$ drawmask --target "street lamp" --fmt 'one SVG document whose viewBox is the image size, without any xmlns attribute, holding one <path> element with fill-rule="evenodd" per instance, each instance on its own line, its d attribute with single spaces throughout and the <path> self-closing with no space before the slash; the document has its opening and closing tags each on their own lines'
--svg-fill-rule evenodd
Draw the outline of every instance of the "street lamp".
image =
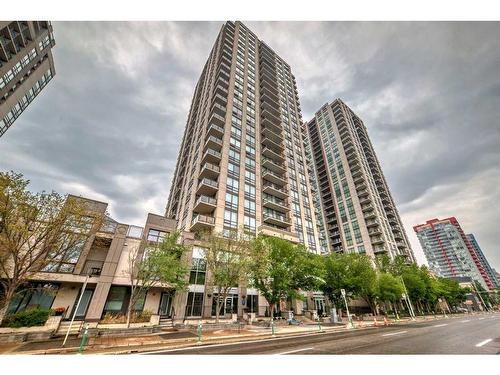
<svg viewBox="0 0 500 375">
<path fill-rule="evenodd" d="M 74 310 L 70 323 L 66 333 L 65 338 L 62 344 L 62 347 L 64 347 L 68 338 L 70 332 L 79 307 L 83 297 L 88 281 L 92 276 L 92 269 L 89 269 L 87 273 L 86 277 L 81 290 L 80 296 Z"/>
<path fill-rule="evenodd" d="M 403 297 L 406 301 L 409 308 L 410 314 L 412 318 L 412 320 L 415 320 L 415 315 L 411 301 L 405 285 L 404 280 L 402 276 L 400 276 L 401 281 L 404 288 L 405 294 L 404 292 Z"/>
</svg>

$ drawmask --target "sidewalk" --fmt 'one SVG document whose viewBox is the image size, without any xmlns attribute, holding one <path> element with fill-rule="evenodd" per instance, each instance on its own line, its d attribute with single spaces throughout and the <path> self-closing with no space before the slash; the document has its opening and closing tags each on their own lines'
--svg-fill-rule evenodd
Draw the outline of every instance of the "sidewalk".
<svg viewBox="0 0 500 375">
<path fill-rule="evenodd" d="M 163 332 L 144 336 L 126 337 L 101 337 L 89 338 L 84 349 L 84 354 L 124 354 L 137 353 L 154 350 L 183 348 L 195 345 L 227 343 L 260 339 L 267 339 L 273 337 L 270 327 L 247 326 L 239 331 L 235 330 L 220 330 L 203 332 L 201 344 L 198 340 L 197 333 L 190 331 L 175 331 L 168 329 Z M 62 348 L 62 338 L 39 342 L 33 342 L 0 346 L 0 354 L 73 354 L 78 353 L 80 339 L 74 338 L 69 339 L 65 348 Z M 276 325 L 275 337 L 281 337 L 318 334 L 325 332 L 341 332 L 347 329 L 361 330 L 384 326 L 384 319 L 379 316 L 375 325 L 374 320 L 354 321 L 354 328 L 344 325 L 333 325 L 329 323 L 325 323 L 320 326 L 316 324 L 305 324 L 297 326 Z M 391 319 L 387 324 L 394 325 L 411 322 L 411 318 L 403 318 L 398 321 Z M 417 317 L 416 322 L 445 318 L 441 316 L 431 316 Z"/>
</svg>

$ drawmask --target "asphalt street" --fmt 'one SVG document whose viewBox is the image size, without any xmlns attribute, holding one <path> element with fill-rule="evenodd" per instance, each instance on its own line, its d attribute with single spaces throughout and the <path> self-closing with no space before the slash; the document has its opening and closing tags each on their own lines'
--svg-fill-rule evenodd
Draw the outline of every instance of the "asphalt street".
<svg viewBox="0 0 500 375">
<path fill-rule="evenodd" d="M 291 337 L 281 337 L 234 343 L 206 345 L 181 349 L 157 351 L 143 354 L 178 355 L 187 354 L 191 355 L 208 354 L 269 354 L 273 355 L 340 354 L 500 354 L 500 312 L 495 314 L 465 315 L 451 318 L 407 323 L 384 327 L 338 332 L 319 333 L 311 335 Z"/>
</svg>

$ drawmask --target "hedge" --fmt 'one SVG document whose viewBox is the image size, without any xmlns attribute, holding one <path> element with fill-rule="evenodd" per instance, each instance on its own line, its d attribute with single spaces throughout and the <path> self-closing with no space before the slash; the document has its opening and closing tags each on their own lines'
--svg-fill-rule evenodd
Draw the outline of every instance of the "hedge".
<svg viewBox="0 0 500 375">
<path fill-rule="evenodd" d="M 43 326 L 47 320 L 49 316 L 53 314 L 53 310 L 49 309 L 43 309 L 35 308 L 33 309 L 25 310 L 17 313 L 6 316 L 2 322 L 2 326 L 7 327 L 13 328 L 26 327 L 39 326 Z"/>
</svg>

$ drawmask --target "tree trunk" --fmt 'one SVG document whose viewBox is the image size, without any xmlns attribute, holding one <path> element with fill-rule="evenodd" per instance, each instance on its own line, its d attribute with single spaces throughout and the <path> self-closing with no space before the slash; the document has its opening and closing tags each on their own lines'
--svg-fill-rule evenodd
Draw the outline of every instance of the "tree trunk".
<svg viewBox="0 0 500 375">
<path fill-rule="evenodd" d="M 274 319 L 274 303 L 269 303 L 270 315 L 270 323 L 271 325 Z"/>
<path fill-rule="evenodd" d="M 130 324 L 131 316 L 132 305 L 130 301 L 128 308 L 127 309 L 127 320 L 126 322 L 127 328 L 130 328 Z"/>
<path fill-rule="evenodd" d="M 1 325 L 3 320 L 6 315 L 8 308 L 14 296 L 15 289 L 11 287 L 11 288 L 6 289 L 5 297 L 4 301 L 4 305 L 0 310 L 0 325 Z"/>
</svg>

